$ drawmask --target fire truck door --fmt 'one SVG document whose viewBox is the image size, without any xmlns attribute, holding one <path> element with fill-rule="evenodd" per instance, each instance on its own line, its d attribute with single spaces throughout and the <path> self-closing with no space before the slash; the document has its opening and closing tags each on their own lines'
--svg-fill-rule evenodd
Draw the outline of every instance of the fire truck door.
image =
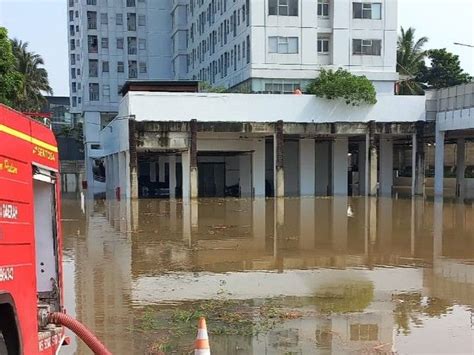
<svg viewBox="0 0 474 355">
<path fill-rule="evenodd" d="M 37 288 L 40 298 L 50 298 L 55 291 L 58 279 L 57 231 L 56 220 L 55 178 L 54 173 L 38 167 L 34 167 L 33 185 L 34 193 L 34 210 L 35 232 L 36 256 Z"/>
</svg>

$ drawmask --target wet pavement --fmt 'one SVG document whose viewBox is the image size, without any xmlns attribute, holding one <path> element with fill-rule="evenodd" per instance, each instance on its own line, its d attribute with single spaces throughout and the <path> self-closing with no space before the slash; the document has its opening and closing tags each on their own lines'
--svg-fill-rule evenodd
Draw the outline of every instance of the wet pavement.
<svg viewBox="0 0 474 355">
<path fill-rule="evenodd" d="M 203 199 L 183 204 L 181 200 L 149 200 L 127 201 L 87 200 L 83 202 L 65 196 L 63 200 L 63 219 L 66 307 L 99 336 L 114 354 L 188 354 L 192 348 L 199 315 L 207 315 L 212 353 L 218 354 L 382 354 L 394 352 L 402 354 L 473 354 L 474 348 L 474 204 L 453 201 L 435 202 L 421 199 L 317 198 L 261 199 Z M 74 341 L 67 353 L 90 354 L 83 345 Z"/>
</svg>

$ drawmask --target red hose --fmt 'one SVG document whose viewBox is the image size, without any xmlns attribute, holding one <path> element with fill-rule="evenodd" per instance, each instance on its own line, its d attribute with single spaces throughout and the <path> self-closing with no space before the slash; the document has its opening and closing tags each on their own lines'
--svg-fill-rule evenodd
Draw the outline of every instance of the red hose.
<svg viewBox="0 0 474 355">
<path fill-rule="evenodd" d="M 82 324 L 78 321 L 67 314 L 58 312 L 54 312 L 49 314 L 49 320 L 51 323 L 58 324 L 64 326 L 68 328 L 72 331 L 97 355 L 112 355 L 112 353 L 108 350 L 106 348 L 94 334 Z"/>
</svg>

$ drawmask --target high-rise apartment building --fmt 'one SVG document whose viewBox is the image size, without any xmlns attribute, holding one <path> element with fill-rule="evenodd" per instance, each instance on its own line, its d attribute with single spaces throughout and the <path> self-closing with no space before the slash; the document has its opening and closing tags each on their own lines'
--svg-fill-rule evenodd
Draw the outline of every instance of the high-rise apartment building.
<svg viewBox="0 0 474 355">
<path fill-rule="evenodd" d="M 169 79 L 191 79 L 209 82 L 213 86 L 222 86 L 237 92 L 292 93 L 297 88 L 304 88 L 310 80 L 316 77 L 321 68 L 345 68 L 356 74 L 367 76 L 374 84 L 379 94 L 393 94 L 393 85 L 396 80 L 397 0 L 68 0 L 71 112 L 84 117 L 88 181 L 92 181 L 93 159 L 101 157 L 101 148 L 98 142 L 99 131 L 116 114 L 120 97 L 119 90 L 126 80 Z"/>
<path fill-rule="evenodd" d="M 97 144 L 99 132 L 116 114 L 120 100 L 120 89 L 127 80 L 172 79 L 171 62 L 172 50 L 170 32 L 171 28 L 170 1 L 158 0 L 68 0 L 68 29 L 69 49 L 71 113 L 82 116 L 84 127 L 87 179 L 90 185 L 94 185 L 93 173 L 94 159 L 101 157 L 101 147 Z"/>
<path fill-rule="evenodd" d="M 321 67 L 344 68 L 358 74 L 365 75 L 373 81 L 379 93 L 393 94 L 393 84 L 396 78 L 397 0 L 199 0 L 181 1 L 174 1 L 173 16 L 174 67 L 177 77 L 208 81 L 210 84 L 247 92 L 292 93 L 296 87 L 302 88 L 315 77 Z M 187 56 L 187 63 L 180 55 L 185 47 Z M 184 13 L 188 19 L 183 20 Z"/>
</svg>

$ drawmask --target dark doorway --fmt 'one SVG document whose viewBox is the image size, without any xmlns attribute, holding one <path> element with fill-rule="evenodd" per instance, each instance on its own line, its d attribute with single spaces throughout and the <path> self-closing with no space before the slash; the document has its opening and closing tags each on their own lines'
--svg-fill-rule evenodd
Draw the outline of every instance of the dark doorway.
<svg viewBox="0 0 474 355">
<path fill-rule="evenodd" d="M 201 197 L 225 197 L 225 188 L 226 184 L 225 179 L 226 172 L 225 167 L 225 163 L 207 162 L 198 163 L 199 195 Z"/>
</svg>

